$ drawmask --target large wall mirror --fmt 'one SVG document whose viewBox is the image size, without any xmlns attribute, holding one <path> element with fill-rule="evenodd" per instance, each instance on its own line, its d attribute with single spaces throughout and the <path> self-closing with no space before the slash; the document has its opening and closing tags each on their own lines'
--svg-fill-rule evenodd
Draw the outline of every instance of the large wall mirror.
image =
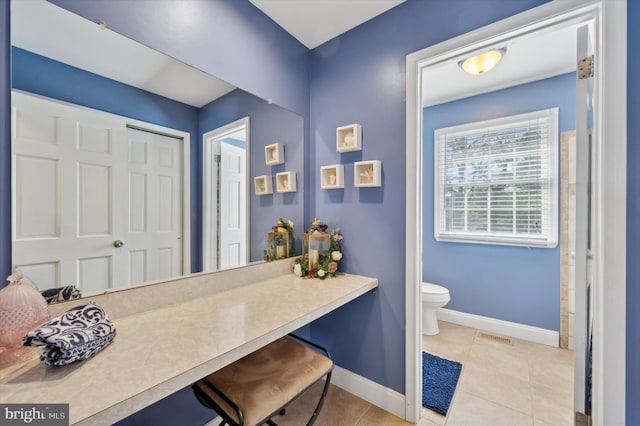
<svg viewBox="0 0 640 426">
<path fill-rule="evenodd" d="M 13 264 L 42 290 L 74 284 L 84 296 L 197 272 L 242 266 L 263 259 L 269 233 L 280 217 L 294 222 L 294 253 L 298 249 L 303 219 L 304 159 L 304 118 L 107 29 L 106 24 L 91 22 L 44 0 L 12 1 L 12 200 Z M 273 194 L 256 195 L 253 178 L 263 175 L 274 178 Z M 278 192 L 275 176 L 287 172 L 296 179 L 295 190 Z M 284 161 L 273 164 L 264 148 L 276 144 L 284 151 Z"/>
</svg>

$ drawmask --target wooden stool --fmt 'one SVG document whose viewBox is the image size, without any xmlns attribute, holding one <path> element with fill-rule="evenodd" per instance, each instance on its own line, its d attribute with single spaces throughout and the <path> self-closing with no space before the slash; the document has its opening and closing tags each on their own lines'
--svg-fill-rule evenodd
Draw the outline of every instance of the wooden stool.
<svg viewBox="0 0 640 426">
<path fill-rule="evenodd" d="M 212 409 L 224 419 L 220 426 L 227 424 L 234 426 L 275 425 L 271 418 L 279 413 L 283 413 L 285 407 L 326 375 L 325 385 L 318 404 L 307 425 L 312 425 L 318 415 L 329 387 L 333 365 L 328 352 L 322 347 L 294 335 L 289 335 L 274 342 L 215 372 L 192 385 L 195 396 L 205 406 Z M 312 350 L 307 346 L 312 346 L 325 353 Z"/>
</svg>

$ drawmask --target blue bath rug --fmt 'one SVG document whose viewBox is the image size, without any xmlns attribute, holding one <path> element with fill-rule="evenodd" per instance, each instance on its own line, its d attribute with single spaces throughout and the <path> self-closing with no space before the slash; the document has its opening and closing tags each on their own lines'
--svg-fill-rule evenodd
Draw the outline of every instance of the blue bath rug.
<svg viewBox="0 0 640 426">
<path fill-rule="evenodd" d="M 426 408 L 433 410 L 442 415 L 446 415 L 454 393 L 462 367 L 461 363 L 452 361 L 438 357 L 428 353 L 422 352 L 423 380 L 422 405 Z"/>
</svg>

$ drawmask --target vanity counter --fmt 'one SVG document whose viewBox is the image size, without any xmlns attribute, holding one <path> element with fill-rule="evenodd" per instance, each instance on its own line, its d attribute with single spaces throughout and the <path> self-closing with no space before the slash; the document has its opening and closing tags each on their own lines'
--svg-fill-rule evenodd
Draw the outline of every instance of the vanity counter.
<svg viewBox="0 0 640 426">
<path fill-rule="evenodd" d="M 377 279 L 341 273 L 327 280 L 305 279 L 286 274 L 175 304 L 165 306 L 113 320 L 118 334 L 110 346 L 87 360 L 61 367 L 42 366 L 37 359 L 10 366 L 0 370 L 0 395 L 3 403 L 69 403 L 70 424 L 97 425 L 109 425 L 189 385 L 207 375 L 289 333 L 377 287 Z"/>
</svg>

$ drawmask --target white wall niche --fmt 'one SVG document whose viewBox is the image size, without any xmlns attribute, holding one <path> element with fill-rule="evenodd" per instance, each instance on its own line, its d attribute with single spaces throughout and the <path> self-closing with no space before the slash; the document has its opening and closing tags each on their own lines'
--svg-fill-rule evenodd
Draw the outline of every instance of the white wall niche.
<svg viewBox="0 0 640 426">
<path fill-rule="evenodd" d="M 285 161 L 284 156 L 284 148 L 283 144 L 279 143 L 275 143 L 265 146 L 265 160 L 266 164 L 271 166 L 274 165 L 284 164 Z"/>
<path fill-rule="evenodd" d="M 276 188 L 277 192 L 296 192 L 296 172 L 291 171 L 276 173 Z"/>
<path fill-rule="evenodd" d="M 381 160 L 371 160 L 369 161 L 354 162 L 354 187 L 381 187 Z"/>
<path fill-rule="evenodd" d="M 352 124 L 336 128 L 336 148 L 337 152 L 343 152 L 358 151 L 362 150 L 362 127 L 358 124 Z"/>
<path fill-rule="evenodd" d="M 321 167 L 321 189 L 337 189 L 344 188 L 344 165 L 340 164 L 335 164 Z"/>
<path fill-rule="evenodd" d="M 254 181 L 255 193 L 257 195 L 266 195 L 273 194 L 273 190 L 272 175 L 263 175 L 254 177 Z"/>
</svg>

